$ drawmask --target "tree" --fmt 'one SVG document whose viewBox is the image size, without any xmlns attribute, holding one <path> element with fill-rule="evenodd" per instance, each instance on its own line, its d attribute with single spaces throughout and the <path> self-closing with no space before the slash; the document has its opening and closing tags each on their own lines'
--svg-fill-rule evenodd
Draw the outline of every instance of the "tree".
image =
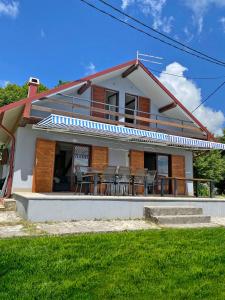
<svg viewBox="0 0 225 300">
<path fill-rule="evenodd" d="M 195 177 L 200 178 L 211 179 L 218 183 L 225 178 L 225 158 L 222 154 L 222 151 L 216 150 L 212 150 L 214 151 L 205 152 L 205 153 L 201 151 L 194 154 L 194 173 Z"/>
<path fill-rule="evenodd" d="M 26 82 L 24 85 L 20 86 L 16 84 L 8 84 L 4 87 L 1 87 L 0 90 L 0 106 L 3 106 L 10 103 L 15 102 L 19 100 L 27 97 L 28 93 L 28 85 Z M 42 84 L 40 84 L 38 88 L 38 92 L 41 92 L 47 90 L 48 88 Z"/>
</svg>

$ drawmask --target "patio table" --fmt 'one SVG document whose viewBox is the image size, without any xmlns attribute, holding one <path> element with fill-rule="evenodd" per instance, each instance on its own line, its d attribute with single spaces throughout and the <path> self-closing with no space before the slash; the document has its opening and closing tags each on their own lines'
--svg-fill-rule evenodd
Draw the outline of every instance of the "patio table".
<svg viewBox="0 0 225 300">
<path fill-rule="evenodd" d="M 93 194 L 96 195 L 97 195 L 98 178 L 101 176 L 102 172 L 98 171 L 93 171 L 89 172 L 81 176 L 85 179 L 86 182 L 90 182 L 89 179 L 92 178 L 93 178 L 94 189 Z M 88 185 L 85 185 L 85 194 L 87 195 L 90 190 L 89 191 Z"/>
</svg>

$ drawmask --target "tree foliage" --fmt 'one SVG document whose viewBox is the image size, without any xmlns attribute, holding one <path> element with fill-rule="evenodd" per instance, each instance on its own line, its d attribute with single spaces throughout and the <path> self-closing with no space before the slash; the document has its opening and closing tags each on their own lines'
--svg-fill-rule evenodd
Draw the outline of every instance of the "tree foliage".
<svg viewBox="0 0 225 300">
<path fill-rule="evenodd" d="M 212 179 L 217 183 L 221 181 L 225 176 L 225 158 L 222 154 L 222 151 L 217 150 L 213 150 L 205 153 L 203 152 L 199 152 L 195 154 L 194 159 L 194 171 L 195 177 L 200 178 Z"/>
<path fill-rule="evenodd" d="M 8 84 L 4 87 L 0 87 L 0 106 L 2 106 L 10 103 L 15 102 L 22 99 L 27 97 L 28 93 L 28 85 L 26 82 L 24 85 L 20 86 L 16 84 L 10 84 L 12 83 Z M 47 90 L 47 87 L 42 84 L 40 84 L 38 88 L 38 92 L 41 92 Z"/>
</svg>

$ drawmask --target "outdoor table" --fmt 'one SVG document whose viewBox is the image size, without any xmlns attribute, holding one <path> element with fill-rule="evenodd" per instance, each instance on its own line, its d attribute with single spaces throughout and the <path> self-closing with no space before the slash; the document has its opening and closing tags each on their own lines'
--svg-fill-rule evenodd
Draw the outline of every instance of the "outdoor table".
<svg viewBox="0 0 225 300">
<path fill-rule="evenodd" d="M 85 179 L 85 180 L 87 183 L 91 181 L 88 181 L 88 179 L 92 177 L 94 179 L 93 181 L 94 185 L 94 189 L 93 194 L 96 195 L 97 195 L 97 188 L 98 182 L 98 178 L 101 176 L 102 172 L 96 171 L 91 171 L 93 172 L 89 172 L 81 176 Z M 85 187 L 85 194 L 87 195 L 89 191 L 88 186 L 86 183 Z"/>
</svg>

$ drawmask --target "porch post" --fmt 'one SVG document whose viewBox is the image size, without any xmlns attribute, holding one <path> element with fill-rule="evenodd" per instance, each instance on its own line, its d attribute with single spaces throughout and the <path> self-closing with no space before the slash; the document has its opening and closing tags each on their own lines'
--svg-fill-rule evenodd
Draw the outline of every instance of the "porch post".
<svg viewBox="0 0 225 300">
<path fill-rule="evenodd" d="M 161 180 L 161 195 L 163 198 L 164 194 L 164 188 L 165 178 L 162 177 Z"/>
</svg>

